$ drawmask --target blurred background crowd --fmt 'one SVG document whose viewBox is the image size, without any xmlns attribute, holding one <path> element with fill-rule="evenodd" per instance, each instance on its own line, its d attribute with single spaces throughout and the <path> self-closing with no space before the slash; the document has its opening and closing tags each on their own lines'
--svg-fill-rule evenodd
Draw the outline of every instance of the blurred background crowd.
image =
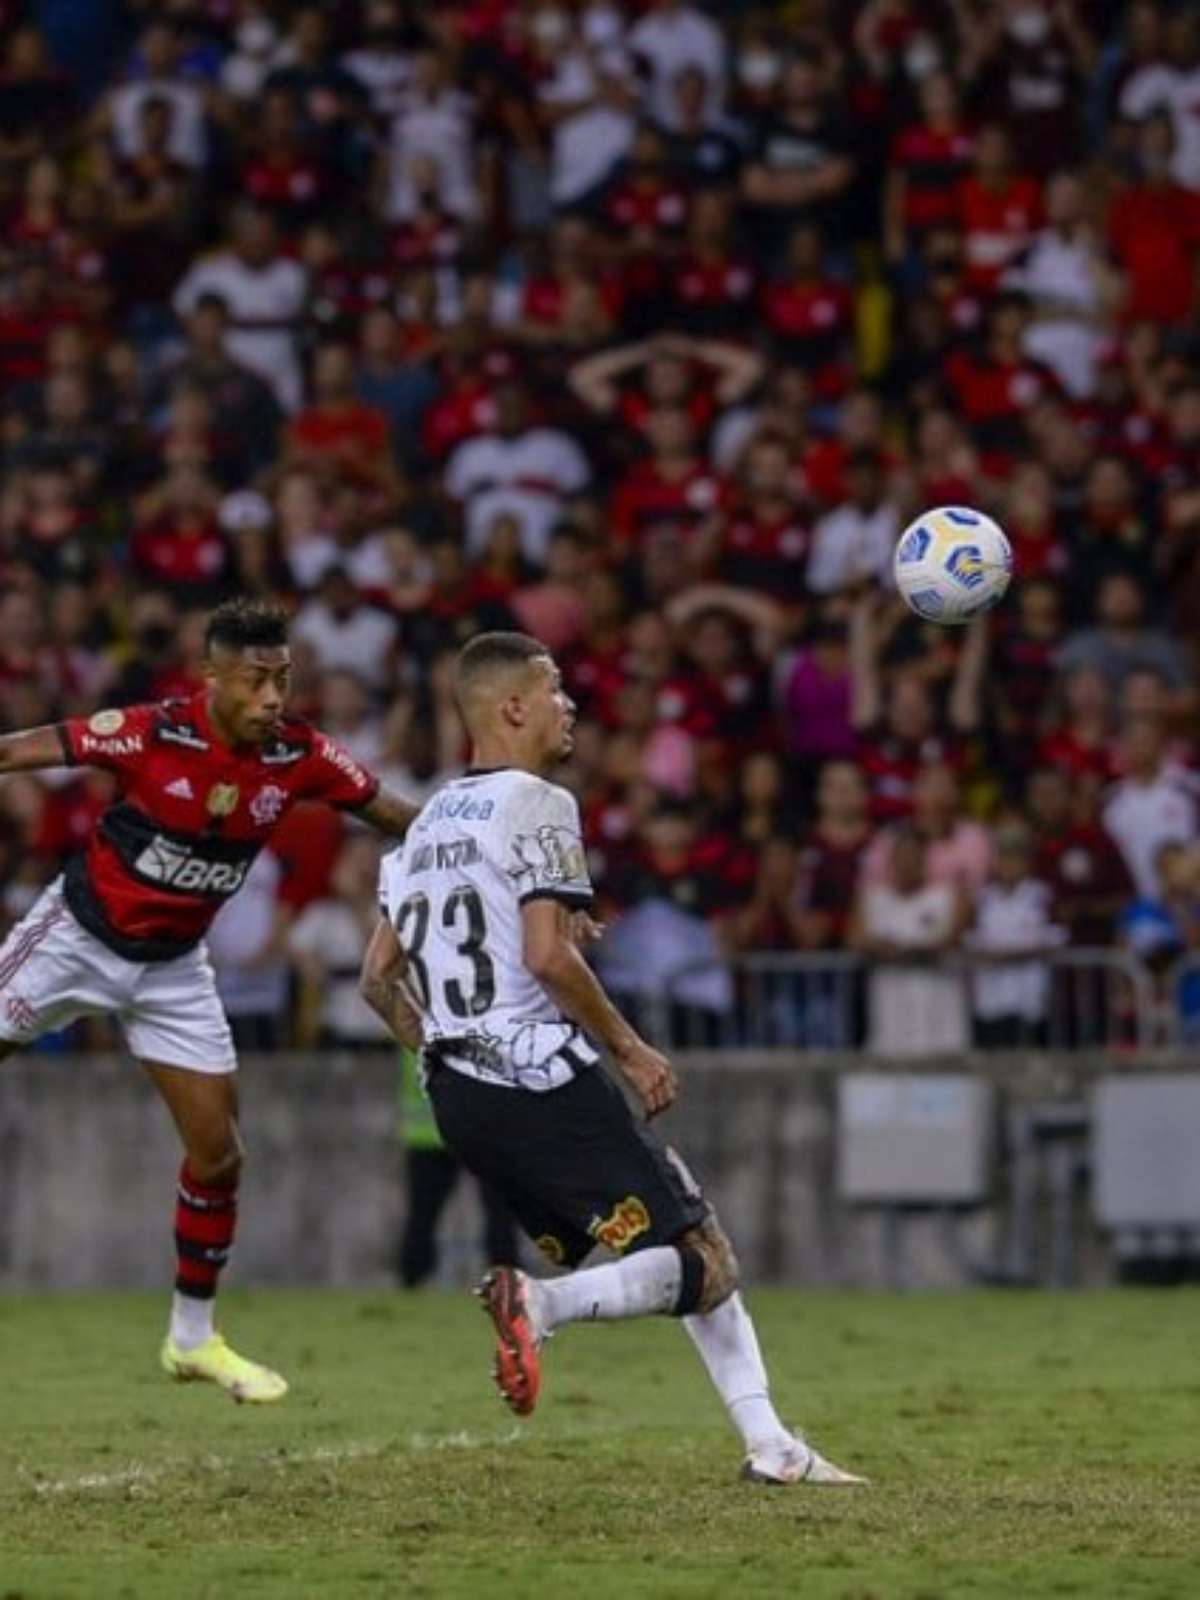
<svg viewBox="0 0 1200 1600">
<path fill-rule="evenodd" d="M 610 937 L 600 955 L 615 989 L 632 997 L 695 964 L 694 1011 L 728 1010 L 722 965 L 750 952 L 859 953 L 882 961 L 860 1029 L 872 1042 L 919 1050 L 1035 1041 L 1046 1023 L 1048 951 L 1127 948 L 1157 971 L 1200 942 L 1195 619 L 1200 601 L 1200 13 L 1162 0 L 713 0 L 328 0 L 319 6 L 242 0 L 0 0 L 0 725 L 22 727 L 195 687 L 206 606 L 235 591 L 287 596 L 295 611 L 296 705 L 395 787 L 420 796 L 464 762 L 446 664 L 478 628 L 522 627 L 556 651 L 581 714 L 568 781 L 578 795 Z M 376 841 L 317 811 L 297 814 L 214 929 L 213 958 L 244 1044 L 378 1042 L 354 982 L 375 909 Z M 1010 532 L 1020 579 L 1002 612 L 962 633 L 923 625 L 898 604 L 887 577 L 895 535 L 920 507 L 951 501 L 987 508 Z M 8 926 L 89 830 L 109 795 L 105 776 L 70 770 L 0 786 L 0 908 Z M 974 951 L 980 973 L 968 990 L 935 959 L 952 948 Z"/>
</svg>

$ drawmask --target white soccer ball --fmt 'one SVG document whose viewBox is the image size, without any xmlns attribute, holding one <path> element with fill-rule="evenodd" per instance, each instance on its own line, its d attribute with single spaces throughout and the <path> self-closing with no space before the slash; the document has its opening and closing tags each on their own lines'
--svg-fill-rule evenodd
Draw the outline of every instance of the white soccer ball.
<svg viewBox="0 0 1200 1600">
<path fill-rule="evenodd" d="M 894 556 L 893 568 L 896 585 L 910 609 L 926 620 L 949 625 L 961 625 L 998 604 L 1008 588 L 1012 574 L 1012 551 L 1006 536 L 996 522 L 982 513 L 966 507 L 948 506 L 930 509 L 910 523 L 899 539 Z"/>
</svg>

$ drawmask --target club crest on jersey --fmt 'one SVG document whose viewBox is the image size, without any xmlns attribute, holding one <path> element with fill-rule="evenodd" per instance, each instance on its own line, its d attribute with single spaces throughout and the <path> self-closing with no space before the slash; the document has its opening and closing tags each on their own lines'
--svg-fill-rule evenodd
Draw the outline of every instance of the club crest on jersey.
<svg viewBox="0 0 1200 1600">
<path fill-rule="evenodd" d="M 596 1218 L 589 1224 L 588 1231 L 591 1236 L 618 1255 L 625 1252 L 636 1239 L 649 1230 L 651 1221 L 648 1211 L 643 1201 L 635 1195 L 629 1195 L 623 1200 L 604 1218 Z"/>
<path fill-rule="evenodd" d="M 215 818 L 228 817 L 236 809 L 241 794 L 237 785 L 217 783 L 213 785 L 206 798 L 206 809 L 209 815 Z"/>
<path fill-rule="evenodd" d="M 119 732 L 125 721 L 125 715 L 122 711 L 113 709 L 98 711 L 89 718 L 87 725 L 90 732 L 103 737 L 107 737 Z"/>
<path fill-rule="evenodd" d="M 261 827 L 273 824 L 280 816 L 287 799 L 287 791 L 273 784 L 267 784 L 256 793 L 249 803 L 249 809 L 252 820 Z"/>
<path fill-rule="evenodd" d="M 566 1259 L 565 1247 L 562 1242 L 557 1236 L 548 1233 L 539 1237 L 535 1242 L 536 1246 L 545 1258 L 555 1265 L 561 1266 L 565 1265 Z"/>
</svg>

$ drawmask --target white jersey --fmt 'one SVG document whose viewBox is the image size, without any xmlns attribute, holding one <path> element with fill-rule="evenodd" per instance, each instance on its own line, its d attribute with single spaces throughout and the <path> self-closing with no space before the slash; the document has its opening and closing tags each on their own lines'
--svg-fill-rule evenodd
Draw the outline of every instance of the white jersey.
<svg viewBox="0 0 1200 1600">
<path fill-rule="evenodd" d="M 532 898 L 552 898 L 579 909 L 592 900 L 577 803 L 566 790 L 518 768 L 469 773 L 446 784 L 428 801 L 411 826 L 403 845 L 383 859 L 380 877 L 381 903 L 408 957 L 413 984 L 424 1003 L 425 1046 L 442 1045 L 438 1057 L 455 1070 L 486 1081 L 539 1092 L 559 1087 L 598 1058 L 582 1031 L 565 1016 L 524 964 L 521 907 Z"/>
</svg>

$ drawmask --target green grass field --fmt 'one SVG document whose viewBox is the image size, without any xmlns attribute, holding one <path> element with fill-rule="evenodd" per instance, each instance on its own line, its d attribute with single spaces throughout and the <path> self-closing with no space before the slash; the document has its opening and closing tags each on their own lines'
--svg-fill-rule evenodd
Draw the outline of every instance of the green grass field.
<svg viewBox="0 0 1200 1600">
<path fill-rule="evenodd" d="M 549 1348 L 543 1406 L 533 1421 L 518 1425 L 490 1390 L 487 1324 L 468 1297 L 311 1294 L 230 1295 L 225 1326 L 244 1350 L 276 1362 L 294 1381 L 282 1406 L 240 1409 L 208 1387 L 170 1385 L 154 1364 L 163 1302 L 148 1297 L 0 1299 L 0 1600 L 256 1600 L 260 1597 L 472 1596 L 545 1597 L 805 1596 L 805 1600 L 931 1600 L 962 1596 L 1194 1597 L 1200 1594 L 1200 1390 L 1196 1330 L 1200 1295 L 1179 1290 L 1062 1297 L 1008 1294 L 898 1299 L 764 1292 L 751 1296 L 785 1416 L 803 1422 L 834 1458 L 874 1476 L 870 1491 L 764 1490 L 736 1482 L 739 1451 L 684 1335 L 671 1322 L 567 1329 Z"/>
</svg>

